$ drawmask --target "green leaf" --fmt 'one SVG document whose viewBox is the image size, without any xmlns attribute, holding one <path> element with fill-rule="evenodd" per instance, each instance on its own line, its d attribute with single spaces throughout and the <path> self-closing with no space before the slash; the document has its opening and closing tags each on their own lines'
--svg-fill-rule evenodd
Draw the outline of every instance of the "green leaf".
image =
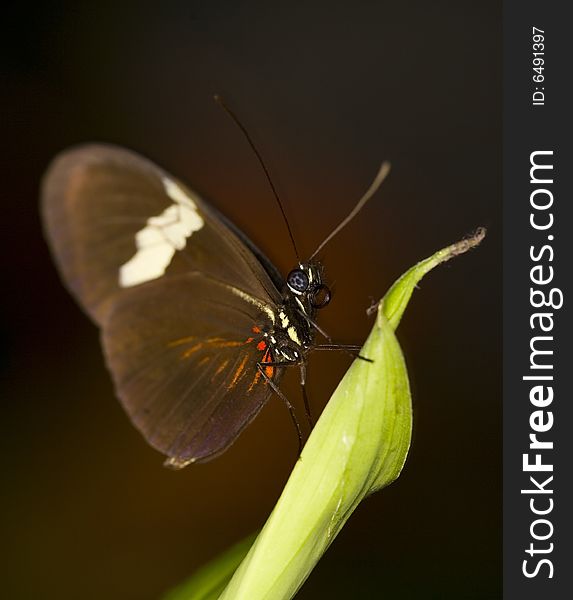
<svg viewBox="0 0 573 600">
<path fill-rule="evenodd" d="M 278 600 L 292 598 L 357 506 L 367 495 L 388 485 L 398 477 L 405 462 L 410 444 L 412 428 L 411 398 L 405 361 L 394 333 L 416 285 L 424 275 L 437 265 L 477 245 L 484 238 L 485 230 L 480 229 L 471 237 L 438 252 L 407 271 L 390 289 L 375 309 L 377 313 L 376 322 L 360 354 L 369 360 L 355 360 L 335 391 L 314 429 L 270 517 L 220 598 L 230 600 Z M 178 595 L 168 600 L 186 600 L 211 596 Z"/>
<path fill-rule="evenodd" d="M 418 282 L 430 271 L 438 265 L 466 252 L 481 243 L 486 234 L 485 228 L 478 228 L 474 234 L 437 252 L 430 257 L 420 262 L 410 269 L 397 280 L 386 294 L 382 300 L 382 310 L 392 327 L 396 329 L 413 292 Z"/>
<path fill-rule="evenodd" d="M 404 359 L 391 327 L 381 311 L 361 354 L 374 362 L 356 360 L 337 388 L 315 427 L 274 510 L 255 543 L 220 598 L 238 600 L 273 599 L 292 598 L 358 504 L 367 494 L 388 484 L 397 477 L 404 463 L 410 442 L 412 423 L 410 393 Z"/>
</svg>

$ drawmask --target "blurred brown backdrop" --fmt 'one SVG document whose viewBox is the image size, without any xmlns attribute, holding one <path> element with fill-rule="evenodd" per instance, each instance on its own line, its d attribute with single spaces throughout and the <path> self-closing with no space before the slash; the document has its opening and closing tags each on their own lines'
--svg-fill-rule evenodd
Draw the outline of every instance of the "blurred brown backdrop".
<svg viewBox="0 0 573 600">
<path fill-rule="evenodd" d="M 98 333 L 60 285 L 42 238 L 37 208 L 38 180 L 53 154 L 74 143 L 96 140 L 114 142 L 142 152 L 203 193 L 259 243 L 284 273 L 294 262 L 287 235 L 261 170 L 238 130 L 211 100 L 214 91 L 223 94 L 251 131 L 273 175 L 303 254 L 309 254 L 363 193 L 383 158 L 393 162 L 393 171 L 376 200 L 325 250 L 324 259 L 336 294 L 330 307 L 321 313 L 321 323 L 338 341 L 362 342 L 371 326 L 364 310 L 407 266 L 483 224 L 490 229 L 483 247 L 432 272 L 417 291 L 398 333 L 409 365 L 415 397 L 415 434 L 410 457 L 400 481 L 366 501 L 357 511 L 302 590 L 299 598 L 499 598 L 501 594 L 501 396 L 500 389 L 501 37 L 500 2 L 416 2 L 171 2 L 150 6 L 140 2 L 46 3 L 41 8 L 16 9 L 4 18 L 2 180 L 1 432 L 2 598 L 150 600 L 235 541 L 264 523 L 296 458 L 297 439 L 283 405 L 273 400 L 229 452 L 211 463 L 171 473 L 131 426 L 116 400 L 100 354 Z M 312 356 L 309 393 L 318 412 L 348 365 L 346 356 Z M 299 400 L 294 372 L 283 387 L 291 399 Z"/>
</svg>

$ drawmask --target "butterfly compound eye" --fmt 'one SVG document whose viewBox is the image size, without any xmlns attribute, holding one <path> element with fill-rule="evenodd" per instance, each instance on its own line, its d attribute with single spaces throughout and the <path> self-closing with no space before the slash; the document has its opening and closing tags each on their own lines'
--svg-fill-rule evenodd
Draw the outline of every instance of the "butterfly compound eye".
<svg viewBox="0 0 573 600">
<path fill-rule="evenodd" d="M 322 308 L 328 305 L 331 299 L 331 291 L 325 284 L 320 284 L 314 293 L 312 301 L 312 307 L 316 309 Z"/>
<path fill-rule="evenodd" d="M 293 291 L 301 293 L 306 291 L 309 285 L 309 281 L 308 277 L 305 272 L 299 269 L 294 269 L 288 274 L 287 279 L 287 284 Z"/>
</svg>

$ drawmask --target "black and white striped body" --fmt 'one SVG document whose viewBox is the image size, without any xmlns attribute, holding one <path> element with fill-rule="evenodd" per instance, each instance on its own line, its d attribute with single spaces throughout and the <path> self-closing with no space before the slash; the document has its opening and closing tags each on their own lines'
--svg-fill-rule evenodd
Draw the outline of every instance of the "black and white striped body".
<svg viewBox="0 0 573 600">
<path fill-rule="evenodd" d="M 315 315 L 317 310 L 328 302 L 329 294 L 325 304 L 316 302 L 317 296 L 327 290 L 322 281 L 322 266 L 318 262 L 308 264 L 299 264 L 297 268 L 292 270 L 287 277 L 283 303 L 276 308 L 274 323 L 271 330 L 263 333 L 273 354 L 273 361 L 277 363 L 300 364 L 309 348 L 313 345 L 316 331 L 313 325 Z"/>
</svg>

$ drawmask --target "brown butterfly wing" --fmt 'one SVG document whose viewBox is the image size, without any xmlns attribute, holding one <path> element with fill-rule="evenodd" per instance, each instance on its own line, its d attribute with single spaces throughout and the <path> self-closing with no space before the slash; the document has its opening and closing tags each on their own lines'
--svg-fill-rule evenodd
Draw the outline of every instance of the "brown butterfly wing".
<svg viewBox="0 0 573 600">
<path fill-rule="evenodd" d="M 108 145 L 88 145 L 65 151 L 54 159 L 43 180 L 41 204 L 46 235 L 64 282 L 91 317 L 100 325 L 104 323 L 115 299 L 127 289 L 158 279 L 192 271 L 197 271 L 246 290 L 255 297 L 276 302 L 281 298 L 271 278 L 276 279 L 276 273 L 267 274 L 266 265 L 270 264 L 254 246 L 245 243 L 246 237 L 237 235 L 237 230 L 194 192 L 148 160 L 128 150 Z"/>
<path fill-rule="evenodd" d="M 282 301 L 276 287 L 281 279 L 273 266 L 247 238 L 200 197 L 151 162 L 127 150 L 107 145 L 90 145 L 66 151 L 53 161 L 42 184 L 42 210 L 47 237 L 63 280 L 82 306 L 100 326 L 106 358 L 119 396 L 130 418 L 152 446 L 167 455 L 169 463 L 175 466 L 211 458 L 226 449 L 266 402 L 271 392 L 256 365 L 273 359 L 259 332 L 273 323 L 275 306 Z M 267 365 L 264 372 L 276 382 L 280 378 L 281 370 Z"/>
<path fill-rule="evenodd" d="M 177 466 L 214 457 L 228 447 L 257 414 L 268 398 L 271 391 L 256 363 L 270 362 L 272 358 L 259 331 L 269 324 L 269 314 L 255 304 L 239 298 L 223 283 L 210 279 L 199 273 L 189 273 L 146 285 L 128 292 L 113 306 L 102 335 L 104 349 L 120 399 L 133 422 L 151 445 L 168 456 L 170 464 Z M 270 378 L 276 381 L 280 378 L 280 370 L 268 365 L 265 369 Z"/>
</svg>

